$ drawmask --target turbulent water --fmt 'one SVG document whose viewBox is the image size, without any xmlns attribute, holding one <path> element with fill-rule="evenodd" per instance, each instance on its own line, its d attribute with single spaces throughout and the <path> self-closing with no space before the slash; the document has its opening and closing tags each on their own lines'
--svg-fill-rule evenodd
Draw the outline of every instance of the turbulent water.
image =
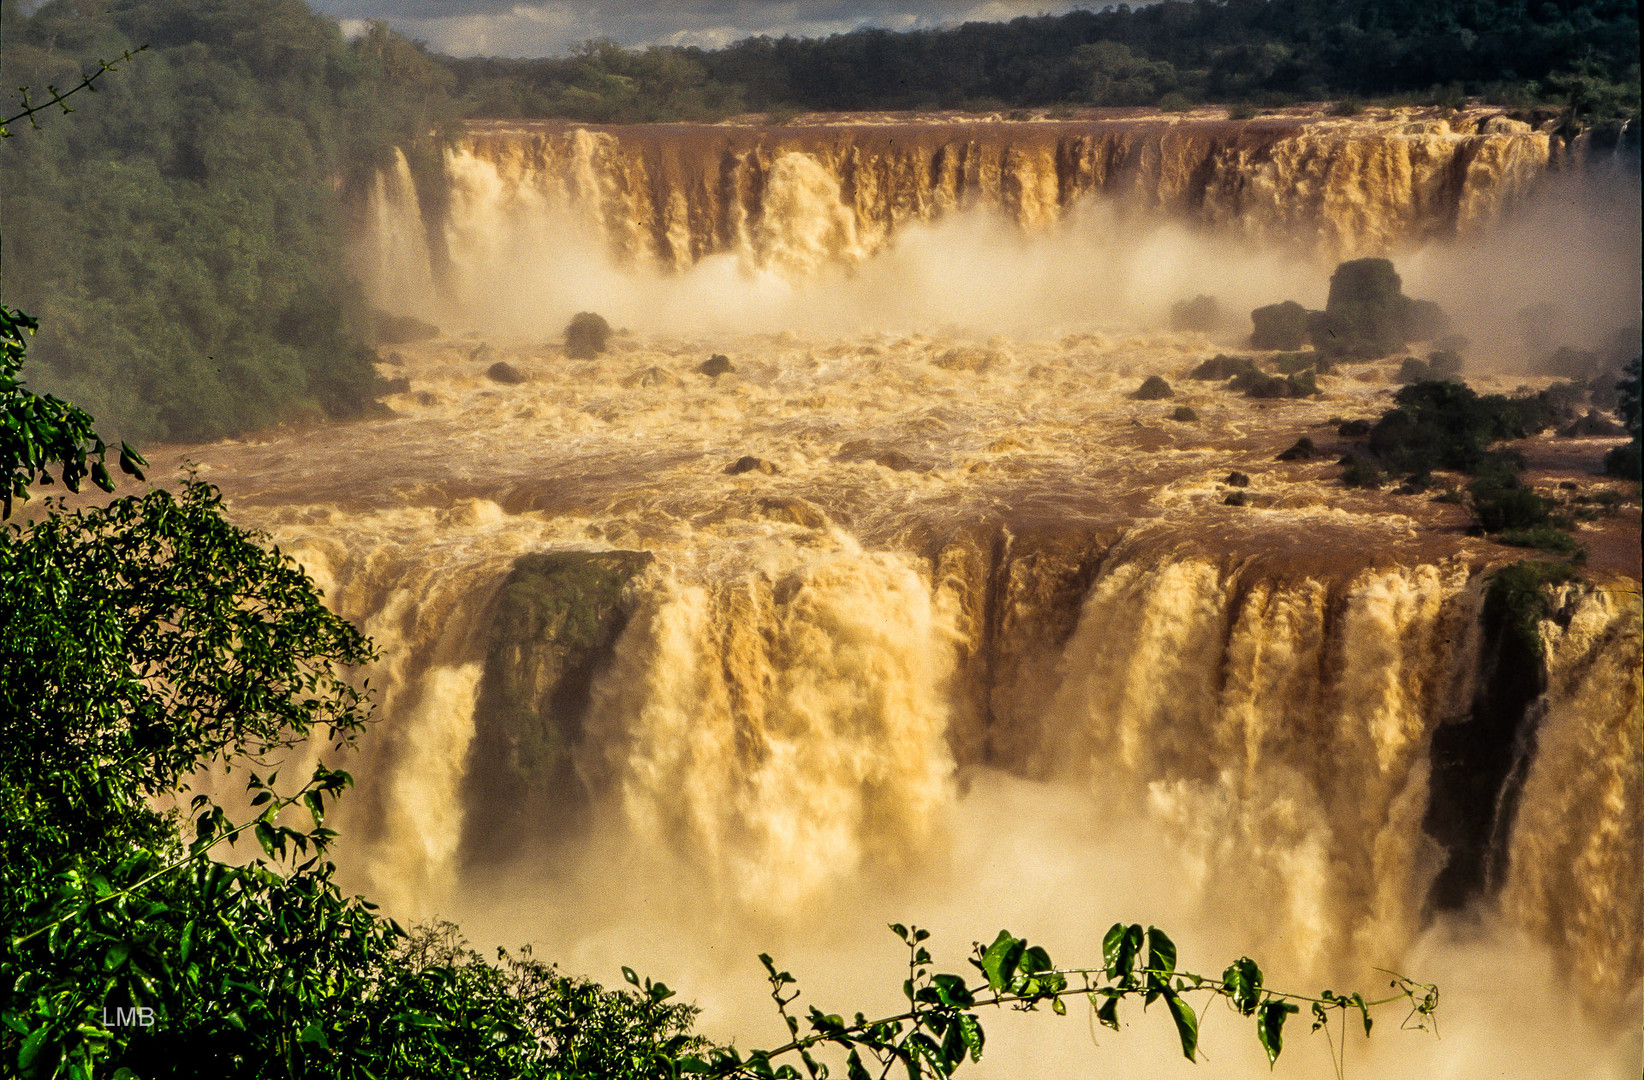
<svg viewBox="0 0 1644 1080">
<path fill-rule="evenodd" d="M 1441 982 L 1452 1011 L 1441 1044 L 1388 1029 L 1349 1052 L 1372 1075 L 1605 1076 L 1637 1075 L 1644 958 L 1644 785 L 1637 569 L 1600 568 L 1553 598 L 1540 681 L 1515 699 L 1484 604 L 1487 571 L 1515 554 L 1465 534 L 1459 506 L 1334 484 L 1337 422 L 1385 409 L 1391 370 L 1381 363 L 1340 366 L 1316 399 L 1255 403 L 1184 375 L 1223 345 L 1204 335 L 1139 330 L 1147 304 L 1077 316 L 1049 301 L 1005 336 L 894 292 L 930 255 L 973 276 L 1001 250 L 1021 267 L 1085 245 L 1091 223 L 1165 209 L 1188 239 L 1136 250 L 1175 253 L 1153 311 L 1219 270 L 1203 263 L 1232 232 L 1290 252 L 1223 286 L 1236 298 L 1318 275 L 1317 254 L 1398 249 L 1446 266 L 1423 242 L 1490 231 L 1560 160 L 1548 137 L 1499 121 L 1402 117 L 1355 122 L 931 124 L 617 130 L 478 125 L 447 155 L 444 191 L 419 190 L 406 166 L 384 174 L 362 217 L 378 295 L 474 333 L 384 350 L 391 416 L 187 451 L 245 521 L 269 529 L 384 650 L 373 677 L 382 716 L 353 765 L 362 785 L 344 807 L 345 863 L 360 885 L 408 918 L 453 913 L 485 939 L 528 940 L 597 978 L 639 961 L 705 1005 L 708 1030 L 765 1043 L 748 1010 L 761 996 L 751 954 L 777 947 L 831 1009 L 895 1003 L 895 957 L 874 942 L 890 917 L 935 925 L 953 955 L 1005 925 L 1086 961 L 1114 918 L 1166 924 L 1202 968 L 1249 950 L 1287 982 L 1377 985 L 1381 966 Z M 985 1072 L 1094 1075 L 1138 1055 L 1160 1077 L 1178 1071 L 1151 1022 L 1093 1049 L 1081 1021 L 1004 1027 Z M 597 360 L 568 360 L 555 338 L 578 287 L 638 314 Z M 1215 1076 L 1266 1072 L 1249 1033 L 1206 1022 Z M 875 291 L 881 325 L 779 326 L 796 305 L 837 313 L 865 310 Z M 668 333 L 666 312 L 723 299 L 732 314 Z M 1518 741 L 1505 767 L 1469 733 L 1494 723 Z M 1311 1076 L 1324 1062 L 1299 1037 L 1279 1071 Z M 1148 373 L 1177 387 L 1170 402 L 1129 397 Z M 1316 461 L 1273 460 L 1301 433 L 1324 448 Z M 1538 483 L 1596 482 L 1575 467 L 1536 474 Z M 1456 786 L 1456 769 L 1484 778 L 1482 799 Z M 734 371 L 703 375 L 709 353 L 725 353 Z M 758 319 L 734 295 L 767 291 Z"/>
</svg>

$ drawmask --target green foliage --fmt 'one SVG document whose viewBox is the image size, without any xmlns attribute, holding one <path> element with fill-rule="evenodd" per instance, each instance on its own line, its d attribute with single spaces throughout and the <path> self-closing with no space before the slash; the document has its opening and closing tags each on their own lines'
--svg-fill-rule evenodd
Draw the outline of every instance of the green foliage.
<svg viewBox="0 0 1644 1080">
<path fill-rule="evenodd" d="M 1047 1005 L 1055 1015 L 1065 1015 L 1069 999 L 1085 998 L 1096 1022 L 1118 1031 L 1123 1025 L 1119 1010 L 1124 1001 L 1139 999 L 1144 1008 L 1163 999 L 1185 1058 L 1197 1061 L 1200 1015 L 1219 998 L 1237 1015 L 1254 1020 L 1255 1035 L 1272 1063 L 1282 1053 L 1284 1021 L 1305 1003 L 1327 1023 L 1332 1018 L 1356 1014 L 1369 1036 L 1372 1010 L 1395 1003 L 1409 1006 L 1407 1026 L 1425 1027 L 1438 1004 L 1437 988 L 1394 976 L 1391 995 L 1378 1000 L 1326 990 L 1316 997 L 1282 992 L 1265 987 L 1260 967 L 1247 956 L 1235 960 L 1217 980 L 1179 969 L 1176 943 L 1159 928 L 1117 923 L 1104 936 L 1100 967 L 1059 969 L 1045 950 L 1003 930 L 987 946 L 976 942 L 969 963 L 979 977 L 935 972 L 928 931 L 895 923 L 890 928 L 907 949 L 906 1010 L 874 1021 L 857 1012 L 853 1020 L 812 1007 L 803 1018 L 790 1008 L 799 996 L 794 976 L 762 953 L 772 999 L 792 1038 L 785 1046 L 743 1055 L 730 1048 L 681 1060 L 681 1071 L 731 1079 L 820 1080 L 831 1072 L 815 1051 L 829 1046 L 845 1053 L 849 1080 L 886 1075 L 899 1065 L 911 1079 L 951 1077 L 967 1060 L 981 1061 L 986 1038 L 978 1012 L 989 1006 L 1031 1011 Z M 800 1065 L 776 1064 L 778 1057 L 797 1056 Z M 1187 999 L 1201 994 L 1198 1009 Z"/>
<path fill-rule="evenodd" d="M 1576 570 L 1569 562 L 1536 561 L 1528 560 L 1509 565 L 1493 572 L 1487 579 L 1482 619 L 1488 626 L 1501 626 L 1524 645 L 1529 655 L 1540 656 L 1545 652 L 1539 625 L 1552 614 L 1548 587 L 1569 583 L 1577 577 Z"/>
<path fill-rule="evenodd" d="M 1573 537 L 1549 524 L 1543 523 L 1526 528 L 1510 528 L 1503 531 L 1497 538 L 1501 543 L 1512 546 L 1532 548 L 1567 557 L 1578 557 L 1582 548 Z"/>
<path fill-rule="evenodd" d="M 208 439 L 302 415 L 357 415 L 374 395 L 369 313 L 347 271 L 342 193 L 367 180 L 398 144 L 434 152 L 427 133 L 446 123 L 448 73 L 423 52 L 380 29 L 348 44 L 336 27 L 296 0 L 117 0 L 100 6 L 50 2 L 28 17 L 7 11 L 3 58 L 8 86 L 61 83 L 130 48 L 152 46 L 77 102 L 75 123 L 50 122 L 8 142 L 0 189 L 7 211 L 5 298 L 46 320 L 34 357 L 36 382 L 87 407 L 130 438 Z"/>
<path fill-rule="evenodd" d="M 109 448 L 95 433 L 91 416 L 75 406 L 51 396 L 36 395 L 24 389 L 18 377 L 27 347 L 26 335 L 37 330 L 37 322 L 30 316 L 0 305 L 0 473 L 6 480 L 0 488 L 0 519 L 10 517 L 13 499 L 26 499 L 30 485 L 53 483 L 52 469 L 70 492 L 78 492 L 81 480 L 89 476 L 97 486 L 108 492 L 115 488 L 105 462 Z M 129 445 L 122 443 L 117 457 L 122 471 L 142 479 L 141 467 L 147 463 Z"/>
<path fill-rule="evenodd" d="M 1641 358 L 1635 358 L 1625 369 L 1623 378 L 1617 385 L 1617 413 L 1632 436 L 1630 443 L 1613 449 L 1606 454 L 1604 466 L 1606 474 L 1636 481 L 1641 479 Z"/>
<path fill-rule="evenodd" d="M 312 1076 L 671 1077 L 680 1056 L 707 1048 L 688 1032 L 695 1012 L 647 983 L 643 992 L 607 991 L 521 955 L 485 962 L 444 926 L 408 935 L 334 884 L 325 817 L 351 778 L 321 765 L 294 791 L 257 763 L 308 745 L 346 749 L 365 726 L 367 689 L 348 676 L 374 654 L 353 626 L 326 610 L 314 585 L 288 557 L 226 521 L 216 489 L 189 479 L 178 494 L 157 490 L 74 512 L 48 499 L 39 520 L 0 528 L 0 922 L 0 1060 L 7 1075 L 35 1078 L 113 1076 L 282 1077 Z M 89 415 L 9 386 L 17 417 L 72 415 L 73 438 L 33 462 L 62 466 L 94 440 Z M 213 764 L 242 776 L 252 815 L 237 825 L 207 793 L 187 799 L 191 776 Z M 221 862 L 211 853 L 246 837 L 257 841 L 250 860 Z M 6 485 L 25 496 L 33 475 L 29 461 L 11 460 Z M 22 338 L 7 357 L 21 364 Z M 187 810 L 156 810 L 169 800 Z"/>
<path fill-rule="evenodd" d="M 1546 104 L 1569 108 L 1575 124 L 1616 130 L 1618 119 L 1638 117 L 1638 8 L 1608 0 L 1575 0 L 1555 5 L 1478 4 L 1459 0 L 1277 0 L 1225 3 L 1170 1 L 901 33 L 872 28 L 816 39 L 757 37 L 710 52 L 694 48 L 624 51 L 607 42 L 590 42 L 562 60 L 453 60 L 465 116 L 559 116 L 598 122 L 713 118 L 743 109 L 759 111 L 1153 105 L 1180 108 L 1198 100 L 1268 106 L 1303 100 L 1335 99 L 1337 115 L 1351 115 L 1364 100 L 1397 95 L 1406 101 L 1456 105 L 1472 94 L 1514 107 Z"/>
<path fill-rule="evenodd" d="M 1506 460 L 1489 452 L 1490 445 L 1498 441 L 1528 437 L 1552 426 L 1559 416 L 1544 394 L 1510 398 L 1500 395 L 1480 396 L 1463 384 L 1444 380 L 1427 380 L 1403 387 L 1395 398 L 1398 407 L 1385 413 L 1370 432 L 1369 449 L 1386 467 L 1394 471 L 1424 475 L 1437 467 L 1471 474 L 1507 466 Z"/>
<path fill-rule="evenodd" d="M 1473 512 L 1486 532 L 1518 531 L 1535 529 L 1546 525 L 1551 514 L 1552 502 L 1516 481 L 1516 477 L 1491 474 L 1477 479 L 1468 485 L 1468 491 L 1472 498 Z"/>
</svg>

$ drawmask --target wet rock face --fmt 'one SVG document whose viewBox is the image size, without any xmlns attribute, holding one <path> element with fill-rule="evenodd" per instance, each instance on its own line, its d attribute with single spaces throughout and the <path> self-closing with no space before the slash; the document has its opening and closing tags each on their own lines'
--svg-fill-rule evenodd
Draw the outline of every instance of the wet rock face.
<svg viewBox="0 0 1644 1080">
<path fill-rule="evenodd" d="M 1280 303 L 1257 308 L 1251 314 L 1254 330 L 1251 337 L 1252 348 L 1290 351 L 1299 349 L 1309 340 L 1308 311 L 1295 301 L 1285 301 Z"/>
<path fill-rule="evenodd" d="M 505 385 L 518 385 L 527 382 L 529 377 L 524 371 L 505 361 L 497 361 L 490 366 L 486 372 L 487 377 L 493 381 Z"/>
<path fill-rule="evenodd" d="M 1160 400 L 1170 398 L 1174 396 L 1173 390 L 1163 378 L 1156 375 L 1148 376 L 1132 396 L 1138 400 Z"/>
<path fill-rule="evenodd" d="M 770 462 L 752 455 L 745 455 L 725 467 L 723 471 L 729 475 L 738 475 L 753 472 L 769 475 L 774 475 L 780 472 L 779 468 Z"/>
<path fill-rule="evenodd" d="M 1402 294 L 1402 282 L 1390 259 L 1368 258 L 1341 262 L 1332 276 L 1325 312 L 1309 314 L 1309 334 L 1316 348 L 1333 355 L 1382 356 L 1404 347 L 1410 341 L 1431 340 L 1445 333 L 1450 325 L 1448 317 L 1435 302 L 1411 299 Z"/>
<path fill-rule="evenodd" d="M 467 849 L 480 857 L 505 854 L 511 847 L 509 823 L 531 821 L 532 815 L 563 814 L 580 803 L 580 788 L 572 767 L 572 754 L 580 740 L 592 682 L 632 612 L 627 585 L 653 561 L 652 554 L 640 551 L 561 551 L 521 556 L 495 597 L 468 769 L 470 805 L 486 808 L 472 819 L 487 821 L 486 835 L 468 837 Z"/>
</svg>

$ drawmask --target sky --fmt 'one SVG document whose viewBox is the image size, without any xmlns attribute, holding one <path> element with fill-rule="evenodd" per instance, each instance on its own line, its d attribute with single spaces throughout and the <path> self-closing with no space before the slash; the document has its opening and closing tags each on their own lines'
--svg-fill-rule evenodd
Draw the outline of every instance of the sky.
<svg viewBox="0 0 1644 1080">
<path fill-rule="evenodd" d="M 958 24 L 967 21 L 999 21 L 1021 16 L 1103 6 L 1104 0 L 710 0 L 317 0 L 309 0 L 315 8 L 342 21 L 346 31 L 364 27 L 367 20 L 384 20 L 394 29 L 449 55 L 531 57 L 562 55 L 573 45 L 592 38 L 611 38 L 626 46 L 662 44 L 716 47 L 754 35 L 823 36 L 871 25 L 897 30 Z"/>
</svg>

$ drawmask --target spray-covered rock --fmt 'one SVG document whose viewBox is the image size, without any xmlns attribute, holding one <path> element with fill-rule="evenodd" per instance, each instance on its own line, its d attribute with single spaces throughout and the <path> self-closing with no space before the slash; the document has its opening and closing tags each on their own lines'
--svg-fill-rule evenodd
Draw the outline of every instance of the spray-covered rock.
<svg viewBox="0 0 1644 1080">
<path fill-rule="evenodd" d="M 591 359 L 605 351 L 612 331 L 608 322 L 600 315 L 590 312 L 578 312 L 572 319 L 565 330 L 565 347 L 567 357 L 577 359 Z"/>
</svg>

